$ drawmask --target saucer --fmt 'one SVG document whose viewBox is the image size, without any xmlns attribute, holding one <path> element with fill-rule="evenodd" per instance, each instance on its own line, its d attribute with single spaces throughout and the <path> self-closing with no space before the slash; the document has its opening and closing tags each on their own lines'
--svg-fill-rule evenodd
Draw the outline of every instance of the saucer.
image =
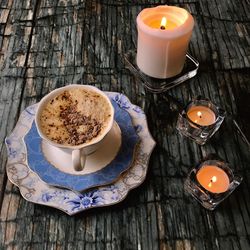
<svg viewBox="0 0 250 250">
<path fill-rule="evenodd" d="M 118 125 L 114 125 L 111 132 L 102 147 L 97 151 L 87 158 L 86 167 L 83 171 L 74 171 L 71 161 L 71 154 L 63 153 L 61 149 L 51 146 L 42 140 L 38 133 L 35 122 L 33 122 L 31 127 L 24 139 L 27 150 L 28 166 L 45 182 L 50 185 L 66 188 L 70 189 L 74 191 L 82 192 L 87 189 L 98 186 L 102 186 L 112 182 L 118 178 L 122 173 L 130 167 L 133 160 L 133 155 L 135 147 L 139 139 L 132 124 L 130 116 L 125 110 L 120 108 L 116 102 L 111 100 L 115 111 L 114 118 Z M 119 131 L 120 126 L 121 136 Z"/>
<path fill-rule="evenodd" d="M 37 104 L 31 106 L 25 109 L 21 114 L 16 126 L 9 137 L 7 137 L 5 141 L 8 153 L 8 160 L 6 169 L 9 180 L 15 185 L 19 187 L 21 195 L 28 201 L 38 204 L 49 206 L 61 210 L 69 215 L 73 215 L 91 208 L 107 206 L 118 203 L 125 199 L 130 190 L 140 185 L 145 179 L 147 172 L 149 159 L 155 145 L 155 142 L 149 132 L 145 114 L 138 106 L 131 104 L 128 98 L 120 93 L 110 92 L 105 92 L 109 97 L 118 104 L 121 109 L 126 110 L 132 119 L 132 123 L 140 140 L 137 145 L 134 154 L 134 160 L 130 168 L 120 176 L 120 178 L 113 183 L 102 187 L 99 187 L 80 193 L 65 189 L 55 187 L 47 184 L 40 179 L 37 174 L 29 169 L 27 161 L 27 153 L 25 144 L 23 139 L 29 130 L 33 121 L 37 106 Z"/>
<path fill-rule="evenodd" d="M 67 151 L 62 150 L 50 144 L 44 140 L 41 141 L 41 150 L 43 155 L 48 162 L 60 171 L 68 174 L 79 175 L 83 175 L 93 173 L 102 169 L 108 165 L 116 156 L 121 147 L 122 138 L 121 135 L 121 131 L 117 123 L 115 121 L 111 130 L 103 140 L 102 144 L 97 151 L 87 156 L 84 168 L 80 171 L 76 171 L 73 166 L 72 161 L 72 155 Z"/>
</svg>

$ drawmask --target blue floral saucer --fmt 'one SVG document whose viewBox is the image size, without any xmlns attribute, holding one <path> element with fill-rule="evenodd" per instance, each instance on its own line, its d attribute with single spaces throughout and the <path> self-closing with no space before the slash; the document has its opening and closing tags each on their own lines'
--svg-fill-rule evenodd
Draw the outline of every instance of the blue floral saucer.
<svg viewBox="0 0 250 250">
<path fill-rule="evenodd" d="M 55 186 L 71 189 L 71 190 L 81 192 L 87 189 L 98 186 L 102 186 L 112 182 L 118 178 L 122 173 L 130 167 L 133 160 L 133 153 L 136 145 L 139 140 L 131 121 L 130 115 L 124 109 L 120 108 L 115 101 L 111 100 L 115 111 L 115 120 L 120 127 L 122 140 L 120 150 L 114 159 L 108 164 L 96 172 L 93 166 L 93 172 L 86 174 L 84 172 L 75 172 L 75 174 L 70 174 L 62 171 L 50 163 L 46 158 L 42 150 L 42 140 L 38 133 L 35 123 L 34 121 L 30 130 L 24 138 L 26 144 L 27 150 L 28 165 L 42 180 L 48 184 Z M 64 152 L 60 151 L 54 157 L 63 160 L 61 156 Z M 106 145 L 104 145 L 99 150 L 105 149 Z M 98 152 L 95 152 L 91 157 L 95 156 Z M 73 165 L 68 167 L 73 169 Z"/>
<path fill-rule="evenodd" d="M 18 186 L 23 197 L 28 201 L 57 208 L 65 212 L 70 215 L 72 215 L 90 208 L 112 205 L 122 201 L 126 196 L 130 190 L 140 185 L 145 179 L 147 171 L 149 159 L 155 143 L 148 129 L 146 117 L 143 111 L 137 106 L 131 104 L 127 97 L 119 93 L 111 92 L 106 92 L 110 99 L 118 105 L 120 109 L 127 111 L 131 118 L 133 126 L 139 138 L 134 154 L 134 158 L 130 168 L 126 171 L 114 182 L 105 186 L 93 188 L 89 191 L 85 191 L 81 193 L 49 185 L 40 179 L 37 174 L 30 169 L 28 163 L 28 156 L 25 143 L 24 138 L 31 129 L 32 124 L 34 120 L 37 104 L 31 106 L 25 109 L 20 116 L 16 126 L 9 137 L 5 140 L 8 152 L 7 173 L 9 180 L 17 186 Z"/>
</svg>

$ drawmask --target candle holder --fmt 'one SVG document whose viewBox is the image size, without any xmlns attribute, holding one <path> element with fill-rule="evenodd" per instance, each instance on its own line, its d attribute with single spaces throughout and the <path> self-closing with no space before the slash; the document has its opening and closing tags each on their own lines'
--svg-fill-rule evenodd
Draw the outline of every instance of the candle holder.
<svg viewBox="0 0 250 250">
<path fill-rule="evenodd" d="M 183 135 L 193 140 L 197 143 L 201 145 L 204 145 L 208 139 L 212 137 L 212 136 L 219 128 L 223 121 L 225 117 L 225 111 L 220 108 L 211 102 L 211 100 L 198 98 L 193 101 L 189 103 L 188 104 L 184 110 L 180 113 L 179 114 L 177 122 L 177 129 L 181 135 Z M 211 111 L 211 112 L 214 116 L 214 121 L 209 125 L 205 125 L 199 124 L 190 119 L 188 115 L 189 110 L 190 110 L 195 107 L 200 107 L 207 110 Z M 200 112 L 201 114 L 202 116 L 202 112 Z"/>
<path fill-rule="evenodd" d="M 199 66 L 199 62 L 189 54 L 186 54 L 186 61 L 183 68 L 182 72 L 174 77 L 163 79 L 154 78 L 147 75 L 142 72 L 138 67 L 136 61 L 136 51 L 132 50 L 127 52 L 124 56 L 125 62 L 126 62 L 126 66 L 130 71 L 149 92 L 156 93 L 161 93 L 169 90 L 179 85 L 185 81 L 194 77 L 197 73 Z"/>
<path fill-rule="evenodd" d="M 184 184 L 184 189 L 190 194 L 204 207 L 209 210 L 213 210 L 225 199 L 239 186 L 243 178 L 240 176 L 234 174 L 227 163 L 219 160 L 207 160 L 191 170 Z M 204 188 L 204 180 L 202 184 L 201 183 L 202 181 L 199 182 L 198 176 L 200 170 L 204 167 L 209 167 L 217 167 L 224 175 L 228 177 L 228 183 L 223 179 L 223 175 L 218 174 L 217 178 L 216 175 L 211 178 L 211 182 L 207 183 L 207 188 L 208 189 Z M 214 177 L 219 182 L 223 182 L 224 187 L 220 185 L 215 186 L 217 187 L 212 188 L 213 182 Z M 222 191 L 226 184 L 226 191 L 222 193 Z M 220 191 L 216 194 L 216 188 Z M 210 174 L 205 172 L 204 172 L 204 174 Z M 211 171 L 211 168 L 207 172 Z M 209 185 L 211 186 L 209 189 Z"/>
</svg>

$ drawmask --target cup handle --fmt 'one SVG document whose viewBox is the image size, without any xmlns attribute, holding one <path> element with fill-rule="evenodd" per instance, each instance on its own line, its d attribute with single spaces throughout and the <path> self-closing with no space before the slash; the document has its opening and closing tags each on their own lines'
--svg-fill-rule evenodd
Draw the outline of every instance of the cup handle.
<svg viewBox="0 0 250 250">
<path fill-rule="evenodd" d="M 86 155 L 85 157 L 83 150 L 79 149 L 78 149 L 72 151 L 72 160 L 73 166 L 76 171 L 80 171 L 83 170 L 83 169 L 85 165 L 86 159 Z"/>
</svg>

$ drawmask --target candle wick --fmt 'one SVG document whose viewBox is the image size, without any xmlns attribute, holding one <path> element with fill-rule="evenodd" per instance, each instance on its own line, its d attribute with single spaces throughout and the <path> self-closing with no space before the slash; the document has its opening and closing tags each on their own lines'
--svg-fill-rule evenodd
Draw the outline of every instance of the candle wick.
<svg viewBox="0 0 250 250">
<path fill-rule="evenodd" d="M 212 183 L 213 183 L 217 181 L 217 180 L 216 176 L 213 176 L 210 181 L 208 185 L 211 189 Z"/>
<path fill-rule="evenodd" d="M 165 26 L 162 25 L 160 28 L 161 30 L 165 30 Z"/>
<path fill-rule="evenodd" d="M 212 186 L 213 180 L 214 179 L 211 179 L 208 185 L 210 188 Z"/>
<path fill-rule="evenodd" d="M 197 114 L 200 119 L 202 118 L 202 112 L 198 111 Z"/>
</svg>

